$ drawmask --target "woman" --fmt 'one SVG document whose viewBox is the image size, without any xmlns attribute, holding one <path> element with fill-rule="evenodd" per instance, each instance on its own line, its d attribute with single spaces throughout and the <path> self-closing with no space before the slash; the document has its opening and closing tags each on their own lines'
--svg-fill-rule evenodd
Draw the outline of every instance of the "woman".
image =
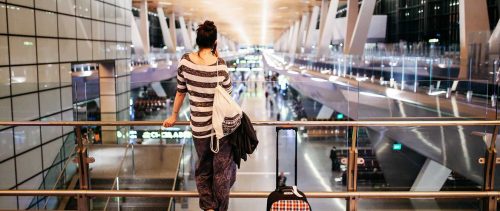
<svg viewBox="0 0 500 211">
<path fill-rule="evenodd" d="M 224 211 L 228 209 L 229 195 L 230 189 L 235 180 L 236 172 L 236 165 L 233 160 L 232 151 L 230 143 L 225 139 L 220 140 L 220 151 L 217 153 L 213 153 L 210 148 L 210 143 L 211 139 L 216 140 L 211 121 L 214 93 L 217 83 L 221 83 L 228 93 L 231 94 L 232 86 L 227 67 L 224 60 L 220 59 L 216 50 L 217 29 L 212 21 L 206 21 L 197 28 L 197 35 L 196 42 L 199 47 L 199 51 L 184 55 L 179 63 L 177 79 L 178 83 L 176 96 L 174 102 L 172 115 L 164 121 L 163 126 L 168 127 L 173 126 L 177 119 L 179 111 L 184 100 L 186 93 L 189 93 L 190 111 L 190 120 L 195 148 L 199 159 L 196 166 L 195 175 L 196 183 L 199 194 L 199 204 L 201 209 L 212 211 Z"/>
</svg>

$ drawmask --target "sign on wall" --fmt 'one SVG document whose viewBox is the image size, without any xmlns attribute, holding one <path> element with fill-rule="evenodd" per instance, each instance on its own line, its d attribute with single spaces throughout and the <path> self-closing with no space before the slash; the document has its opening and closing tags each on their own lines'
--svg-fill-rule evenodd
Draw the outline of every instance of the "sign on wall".
<svg viewBox="0 0 500 211">
<path fill-rule="evenodd" d="M 123 134 L 121 131 L 117 131 L 117 138 L 144 139 L 188 139 L 192 138 L 192 133 L 189 131 L 156 131 L 138 130 L 140 131 L 134 130 L 132 130 L 127 133 Z"/>
</svg>

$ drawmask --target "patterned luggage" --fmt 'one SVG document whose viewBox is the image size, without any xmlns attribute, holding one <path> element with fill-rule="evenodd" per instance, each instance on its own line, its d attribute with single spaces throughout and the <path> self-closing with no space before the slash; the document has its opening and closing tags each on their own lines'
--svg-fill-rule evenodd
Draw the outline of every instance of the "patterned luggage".
<svg viewBox="0 0 500 211">
<path fill-rule="evenodd" d="M 277 134 L 276 147 L 276 190 L 269 195 L 267 199 L 267 211 L 310 211 L 311 208 L 304 193 L 297 189 L 297 134 L 297 128 L 286 128 L 276 127 Z M 295 133 L 295 163 L 294 167 L 295 181 L 295 186 L 279 186 L 280 177 L 278 175 L 279 168 L 278 151 L 279 130 L 293 130 Z"/>
</svg>

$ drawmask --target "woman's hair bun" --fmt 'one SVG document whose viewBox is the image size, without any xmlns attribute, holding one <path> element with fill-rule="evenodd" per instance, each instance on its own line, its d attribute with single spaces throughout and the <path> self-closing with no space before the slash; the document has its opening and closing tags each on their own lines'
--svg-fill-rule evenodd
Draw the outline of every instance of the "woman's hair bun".
<svg viewBox="0 0 500 211">
<path fill-rule="evenodd" d="M 197 34 L 196 43 L 200 48 L 213 48 L 215 44 L 217 37 L 217 28 L 214 23 L 213 21 L 206 20 L 204 23 L 199 25 L 197 31 L 196 29 Z"/>
<path fill-rule="evenodd" d="M 216 30 L 216 27 L 213 21 L 206 20 L 203 24 L 199 25 L 199 28 L 204 31 L 211 31 Z"/>
</svg>

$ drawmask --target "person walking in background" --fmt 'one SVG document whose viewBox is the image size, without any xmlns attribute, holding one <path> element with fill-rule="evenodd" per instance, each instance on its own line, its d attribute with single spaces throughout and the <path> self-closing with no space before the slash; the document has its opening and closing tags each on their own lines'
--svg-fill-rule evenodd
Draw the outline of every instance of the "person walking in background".
<svg viewBox="0 0 500 211">
<path fill-rule="evenodd" d="M 189 93 L 190 111 L 191 115 L 190 120 L 194 144 L 198 157 L 195 172 L 195 178 L 197 187 L 199 194 L 199 205 L 201 209 L 211 211 L 225 211 L 228 209 L 230 189 L 234 183 L 236 178 L 236 164 L 233 159 L 232 147 L 230 141 L 226 137 L 220 140 L 218 153 L 213 153 L 210 146 L 212 141 L 217 142 L 212 122 L 213 103 L 215 90 L 218 82 L 230 95 L 232 91 L 232 85 L 228 69 L 224 60 L 220 59 L 216 49 L 217 29 L 212 21 L 206 21 L 198 27 L 197 31 L 196 43 L 199 47 L 199 51 L 183 55 L 178 67 L 177 80 L 177 92 L 174 101 L 172 115 L 162 123 L 164 127 L 170 127 L 174 125 L 177 120 L 178 114 L 187 92 Z"/>
<path fill-rule="evenodd" d="M 340 164 L 338 160 L 338 158 L 337 151 L 335 146 L 334 145 L 330 151 L 330 156 L 329 156 L 332 162 L 332 171 L 339 171 L 340 169 Z"/>
<path fill-rule="evenodd" d="M 284 173 L 283 171 L 281 172 L 280 173 L 278 177 L 278 185 L 279 187 L 283 187 L 286 186 L 286 182 L 287 178 Z"/>
</svg>

